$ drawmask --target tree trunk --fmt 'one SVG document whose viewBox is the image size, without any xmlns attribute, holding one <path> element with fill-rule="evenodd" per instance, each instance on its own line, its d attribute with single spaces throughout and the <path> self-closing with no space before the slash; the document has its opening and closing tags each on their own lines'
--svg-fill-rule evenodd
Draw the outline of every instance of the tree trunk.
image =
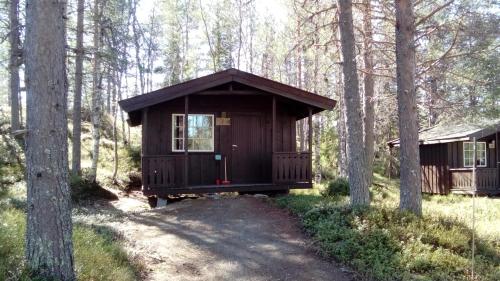
<svg viewBox="0 0 500 281">
<path fill-rule="evenodd" d="M 116 102 L 117 95 L 121 96 L 121 82 L 121 73 L 119 78 L 118 75 L 115 71 L 113 78 L 113 92 L 112 103 L 113 125 L 113 130 L 114 152 L 114 161 L 113 174 L 112 178 L 114 183 L 116 183 L 117 182 L 118 162 L 119 161 L 118 156 L 118 141 L 117 118 L 117 100 Z"/>
<path fill-rule="evenodd" d="M 19 96 L 20 84 L 19 69 L 22 59 L 22 52 L 20 38 L 19 8 L 19 0 L 10 0 L 9 7 L 9 41 L 10 45 L 9 68 L 9 87 L 10 93 L 9 98 L 11 110 L 11 131 L 13 132 L 20 129 L 20 115 Z"/>
<path fill-rule="evenodd" d="M 343 79 L 341 71 L 339 66 L 337 82 L 337 90 L 339 93 L 339 102 L 338 100 L 339 115 L 337 124 L 337 128 L 339 143 L 339 176 L 344 178 L 348 178 L 348 170 L 347 147 L 346 134 L 345 111 L 346 113 L 345 102 L 343 84 Z"/>
<path fill-rule="evenodd" d="M 363 44 L 364 48 L 364 66 L 365 70 L 364 77 L 364 144 L 366 159 L 366 166 L 365 171 L 366 173 L 367 185 L 370 186 L 372 181 L 373 171 L 374 149 L 374 78 L 373 74 L 374 70 L 373 60 L 372 43 L 371 5 L 370 4 L 370 0 L 363 0 L 364 9 L 363 18 L 363 24 L 364 40 Z"/>
<path fill-rule="evenodd" d="M 100 141 L 100 129 L 102 105 L 101 98 L 101 80 L 102 76 L 101 72 L 100 51 L 101 31 L 100 24 L 100 0 L 94 0 L 94 34 L 93 41 L 94 47 L 93 70 L 93 85 L 91 101 L 92 109 L 91 107 L 92 115 L 92 137 L 93 141 L 92 156 L 92 162 L 89 176 L 92 181 L 96 180 Z"/>
<path fill-rule="evenodd" d="M 81 174 L 81 108 L 82 90 L 83 68 L 84 49 L 83 48 L 83 35 L 84 13 L 85 0 L 78 0 L 77 7 L 77 23 L 76 46 L 75 71 L 75 89 L 73 105 L 73 116 L 72 153 L 72 173 L 76 175 Z"/>
<path fill-rule="evenodd" d="M 132 0 L 132 2 L 133 2 L 131 11 L 133 18 L 132 27 L 133 31 L 133 35 L 135 50 L 135 55 L 137 67 L 139 74 L 139 75 L 141 94 L 144 94 L 145 90 L 144 68 L 142 65 L 140 57 L 140 33 L 137 20 L 136 13 L 137 4 L 136 0 Z"/>
<path fill-rule="evenodd" d="M 26 51 L 25 55 L 27 90 L 27 120 L 26 151 L 27 203 L 26 257 L 29 268 L 37 275 L 43 278 L 58 280 L 74 280 L 71 212 L 70 199 L 70 191 L 68 183 L 67 102 L 67 85 L 65 63 L 65 11 L 66 5 L 64 1 L 29 1 L 26 6 Z"/>
<path fill-rule="evenodd" d="M 421 182 L 419 154 L 418 133 L 418 121 L 415 86 L 415 44 L 414 40 L 415 32 L 415 23 L 412 1 L 408 0 L 395 0 L 396 14 L 396 54 L 397 76 L 397 90 L 399 122 L 400 148 L 400 210 L 408 210 L 418 215 L 421 215 L 422 209 Z"/>
<path fill-rule="evenodd" d="M 350 109 L 346 111 L 347 152 L 348 160 L 348 169 L 350 192 L 351 202 L 351 206 L 369 205 L 370 201 L 366 177 L 366 159 L 363 147 L 363 125 L 356 62 L 354 51 L 355 47 L 355 41 L 353 29 L 352 8 L 352 2 L 348 0 L 339 0 L 339 12 L 342 54 L 343 58 L 344 88 L 344 95 L 345 107 Z"/>
</svg>

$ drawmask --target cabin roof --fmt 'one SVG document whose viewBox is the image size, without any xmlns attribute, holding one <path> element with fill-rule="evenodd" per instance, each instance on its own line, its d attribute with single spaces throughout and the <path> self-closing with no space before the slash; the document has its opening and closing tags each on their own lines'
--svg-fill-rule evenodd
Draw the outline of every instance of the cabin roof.
<svg viewBox="0 0 500 281">
<path fill-rule="evenodd" d="M 273 94 L 279 95 L 292 100 L 312 106 L 318 111 L 333 109 L 336 103 L 335 100 L 275 81 L 246 72 L 232 68 L 191 80 L 130 98 L 119 101 L 121 108 L 128 113 L 181 97 L 192 94 L 232 82 L 236 82 L 248 86 Z"/>
<path fill-rule="evenodd" d="M 480 138 L 493 134 L 496 132 L 500 131 L 500 119 L 484 120 L 474 122 L 460 122 L 448 123 L 444 122 L 432 127 L 426 128 L 419 131 L 419 140 L 420 144 L 426 144 L 445 143 L 459 141 L 470 141 L 473 137 Z M 399 138 L 388 142 L 388 146 L 399 146 Z"/>
</svg>

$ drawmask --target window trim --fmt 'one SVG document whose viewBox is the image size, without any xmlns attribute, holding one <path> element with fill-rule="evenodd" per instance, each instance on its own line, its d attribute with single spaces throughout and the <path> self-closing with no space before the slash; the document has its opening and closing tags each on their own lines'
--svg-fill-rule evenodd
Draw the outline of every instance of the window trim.
<svg viewBox="0 0 500 281">
<path fill-rule="evenodd" d="M 486 142 L 476 142 L 476 146 L 478 144 L 484 144 L 485 150 L 484 149 L 484 154 L 485 164 L 483 165 L 476 165 L 476 167 L 487 167 L 488 162 L 487 159 L 487 151 L 488 147 Z M 463 142 L 462 148 L 463 156 L 463 166 L 466 168 L 472 168 L 475 166 L 473 165 L 466 165 L 465 162 L 465 144 L 472 144 L 473 146 L 474 142 Z M 477 149 L 476 147 L 476 151 L 478 151 Z"/>
<path fill-rule="evenodd" d="M 180 149 L 175 149 L 175 139 L 179 139 L 175 137 L 175 118 L 176 116 L 180 116 L 184 119 L 185 114 L 181 113 L 173 113 L 171 116 L 172 121 L 171 124 L 171 144 L 172 152 L 184 152 L 185 145 L 184 140 L 184 135 L 188 131 L 188 127 L 186 130 L 186 126 L 187 122 L 188 121 L 184 120 L 183 125 L 183 149 L 179 150 Z M 209 116 L 212 120 L 212 139 L 211 137 L 212 149 L 210 150 L 194 150 L 187 148 L 188 152 L 214 152 L 215 150 L 215 122 L 214 124 L 215 119 L 215 115 L 213 114 L 197 113 L 199 114 L 188 114 L 188 119 L 190 115 L 191 116 Z M 189 137 L 187 137 L 186 140 L 189 140 Z"/>
</svg>

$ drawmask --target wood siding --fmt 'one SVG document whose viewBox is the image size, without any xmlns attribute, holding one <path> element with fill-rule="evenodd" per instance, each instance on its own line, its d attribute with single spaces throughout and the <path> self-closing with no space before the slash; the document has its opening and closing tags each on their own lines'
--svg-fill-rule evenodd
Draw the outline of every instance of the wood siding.
<svg viewBox="0 0 500 281">
<path fill-rule="evenodd" d="M 228 179 L 237 183 L 272 183 L 272 95 L 257 93 L 253 95 L 190 95 L 189 100 L 189 114 L 213 114 L 215 118 L 225 115 L 230 118 L 231 125 L 215 125 L 214 130 L 214 152 L 189 152 L 188 163 L 189 174 L 188 179 L 188 186 L 209 185 L 214 185 L 217 179 L 224 179 L 224 157 L 227 158 Z M 144 180 L 156 188 L 162 184 L 166 187 L 183 185 L 183 162 L 184 152 L 172 152 L 172 113 L 184 114 L 184 99 L 180 98 L 150 107 L 143 114 L 143 155 L 147 158 L 143 159 Z M 296 152 L 296 127 L 297 111 L 307 111 L 306 107 L 302 108 L 276 97 L 276 152 Z M 164 156 L 175 160 L 179 165 L 173 163 L 169 160 L 159 160 L 153 156 Z M 222 162 L 215 160 L 215 154 L 221 154 L 223 158 Z M 174 173 L 173 178 L 169 175 Z M 237 145 L 236 149 L 232 145 Z"/>
<path fill-rule="evenodd" d="M 449 190 L 448 155 L 447 144 L 435 144 L 431 145 L 420 145 L 420 156 L 422 177 L 421 175 L 422 183 L 422 191 L 426 193 L 441 194 L 447 194 Z"/>
<path fill-rule="evenodd" d="M 463 164 L 463 142 L 450 142 L 452 143 L 420 145 L 420 155 L 422 178 L 422 191 L 426 193 L 439 194 L 446 194 L 457 191 L 461 192 L 473 190 L 472 172 L 472 168 L 465 168 Z M 492 194 L 500 192 L 500 169 L 497 165 L 497 153 L 498 145 L 496 142 L 494 148 L 490 148 L 490 144 L 495 140 L 495 135 L 491 135 L 477 140 L 480 142 L 486 142 L 487 167 L 477 167 L 477 190 L 483 193 Z"/>
</svg>

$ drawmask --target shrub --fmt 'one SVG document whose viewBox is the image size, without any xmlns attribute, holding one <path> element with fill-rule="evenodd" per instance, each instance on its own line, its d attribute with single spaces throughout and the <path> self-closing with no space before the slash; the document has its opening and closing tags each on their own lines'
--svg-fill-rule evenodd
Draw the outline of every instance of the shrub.
<svg viewBox="0 0 500 281">
<path fill-rule="evenodd" d="M 349 183 L 347 179 L 340 177 L 339 177 L 329 183 L 328 186 L 320 193 L 325 197 L 346 196 L 350 195 L 349 194 Z"/>
<path fill-rule="evenodd" d="M 418 217 L 410 213 L 401 212 L 391 205 L 375 204 L 369 208 L 352 208 L 340 200 L 329 197 L 323 197 L 311 195 L 291 195 L 277 199 L 278 205 L 288 208 L 300 217 L 305 230 L 313 237 L 322 252 L 345 264 L 349 265 L 368 280 L 435 280 L 450 281 L 470 279 L 470 258 L 471 254 L 470 239 L 473 231 L 463 223 L 455 219 L 439 216 L 430 216 Z M 476 242 L 476 257 L 475 262 L 477 280 L 499 280 L 500 272 L 500 255 L 497 247 L 479 238 Z"/>
<path fill-rule="evenodd" d="M 117 195 L 103 188 L 97 181 L 93 181 L 89 179 L 85 174 L 81 176 L 71 176 L 70 181 L 71 193 L 71 197 L 74 202 L 78 202 L 86 200 L 95 199 L 103 199 L 112 201 L 113 200 L 118 200 Z"/>
</svg>

